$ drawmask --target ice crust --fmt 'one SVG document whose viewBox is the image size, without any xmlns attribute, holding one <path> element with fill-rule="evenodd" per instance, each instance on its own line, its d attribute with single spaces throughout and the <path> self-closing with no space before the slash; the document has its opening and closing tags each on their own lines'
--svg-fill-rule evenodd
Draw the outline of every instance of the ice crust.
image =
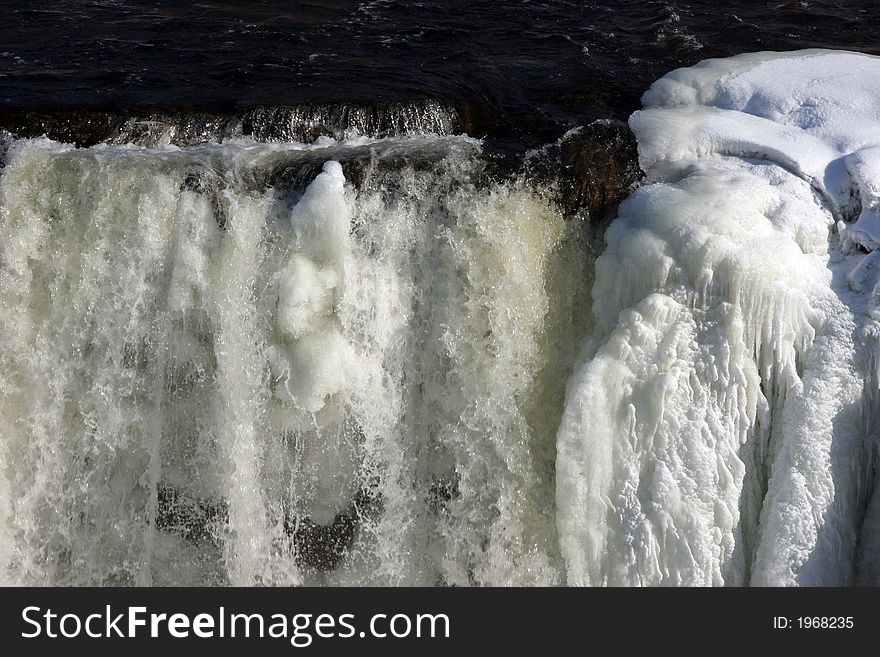
<svg viewBox="0 0 880 657">
<path fill-rule="evenodd" d="M 872 412 L 876 402 L 874 304 L 878 270 L 873 248 L 880 242 L 877 208 L 880 197 L 880 59 L 853 53 L 813 50 L 790 53 L 759 53 L 703 62 L 661 77 L 643 96 L 643 109 L 630 118 L 648 182 L 624 202 L 606 234 L 607 248 L 597 261 L 593 298 L 597 329 L 571 382 L 557 444 L 557 520 L 569 583 L 627 585 L 839 585 L 870 576 L 877 513 L 862 513 L 871 489 Z"/>
</svg>

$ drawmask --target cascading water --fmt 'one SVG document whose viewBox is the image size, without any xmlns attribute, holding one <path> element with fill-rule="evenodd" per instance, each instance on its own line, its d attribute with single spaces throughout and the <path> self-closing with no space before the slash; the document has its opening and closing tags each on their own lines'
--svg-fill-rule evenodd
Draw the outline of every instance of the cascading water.
<svg viewBox="0 0 880 657">
<path fill-rule="evenodd" d="M 565 379 L 585 330 L 589 267 L 580 223 L 566 220 L 547 199 L 521 182 L 495 183 L 484 177 L 479 143 L 465 138 L 416 137 L 340 143 L 324 140 L 309 146 L 242 143 L 148 150 L 126 145 L 74 149 L 45 139 L 11 141 L 0 181 L 0 241 L 2 497 L 0 552 L 5 582 L 31 584 L 380 584 L 559 583 L 563 573 L 553 516 L 555 423 L 562 409 Z M 349 162 L 359 185 L 347 183 L 341 163 Z"/>
<path fill-rule="evenodd" d="M 671 73 L 653 85 L 630 120 L 647 180 L 624 202 L 608 227 L 598 259 L 584 217 L 555 203 L 547 162 L 595 136 L 581 129 L 525 157 L 526 176 L 496 177 L 477 139 L 418 133 L 455 131 L 443 108 L 387 120 L 355 111 L 355 121 L 398 136 L 366 137 L 336 129 L 310 143 L 257 143 L 239 131 L 212 134 L 223 142 L 192 145 L 174 124 L 131 126 L 89 149 L 38 139 L 5 139 L 0 194 L 0 578 L 14 584 L 762 585 L 876 583 L 880 515 L 875 474 L 877 392 L 878 163 L 880 60 L 850 53 L 806 51 L 712 60 Z M 303 137 L 295 124 L 275 135 L 280 141 Z M 595 201 L 588 188 L 574 186 L 569 197 Z M 325 121 L 320 112 L 288 121 Z"/>
</svg>

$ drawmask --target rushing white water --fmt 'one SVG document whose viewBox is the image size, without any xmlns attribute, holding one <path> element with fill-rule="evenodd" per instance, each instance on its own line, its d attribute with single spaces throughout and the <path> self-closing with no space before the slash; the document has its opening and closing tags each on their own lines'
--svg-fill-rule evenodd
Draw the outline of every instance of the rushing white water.
<svg viewBox="0 0 880 657">
<path fill-rule="evenodd" d="M 555 438 L 566 378 L 585 330 L 588 271 L 580 223 L 564 221 L 548 200 L 518 182 L 476 184 L 482 169 L 479 143 L 463 138 L 423 138 L 339 143 L 324 139 L 310 146 L 239 143 L 153 150 L 122 146 L 76 149 L 43 139 L 12 141 L 0 179 L 0 495 L 0 559 L 3 582 L 30 584 L 434 584 L 560 583 L 563 570 L 553 518 Z M 347 183 L 340 161 L 360 162 L 360 184 Z"/>
</svg>

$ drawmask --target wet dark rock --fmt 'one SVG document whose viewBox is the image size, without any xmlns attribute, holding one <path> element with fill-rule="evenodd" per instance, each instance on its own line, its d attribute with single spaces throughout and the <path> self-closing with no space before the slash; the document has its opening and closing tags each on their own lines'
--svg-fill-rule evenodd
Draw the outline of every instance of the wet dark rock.
<svg viewBox="0 0 880 657">
<path fill-rule="evenodd" d="M 110 112 L 91 110 L 59 110 L 50 112 L 34 111 L 0 111 L 0 127 L 20 138 L 35 138 L 45 135 L 54 140 L 88 147 L 107 140 L 118 131 L 125 121 L 123 116 Z"/>
<path fill-rule="evenodd" d="M 215 537 L 213 528 L 216 524 L 225 522 L 228 516 L 228 508 L 224 502 L 215 502 L 189 497 L 177 489 L 160 485 L 158 489 L 158 506 L 155 529 L 177 534 L 186 540 L 196 544 L 208 541 L 213 541 Z"/>
<path fill-rule="evenodd" d="M 316 104 L 297 106 L 256 107 L 247 111 L 241 117 L 241 133 L 260 141 L 297 141 L 310 143 L 323 136 L 339 139 L 345 137 L 347 132 L 353 131 L 358 134 L 379 137 L 416 134 L 432 134 L 447 135 L 466 130 L 456 109 L 436 101 L 427 101 L 417 103 L 355 104 Z"/>
<path fill-rule="evenodd" d="M 167 143 L 185 146 L 222 139 L 228 127 L 235 119 L 234 115 L 230 115 L 182 110 L 142 110 L 127 114 L 98 110 L 82 110 L 30 111 L 0 111 L 0 127 L 20 138 L 32 138 L 46 136 L 56 141 L 88 147 L 101 143 L 118 144 L 129 143 L 144 147 L 155 147 Z"/>
<path fill-rule="evenodd" d="M 298 564 L 322 572 L 331 571 L 337 567 L 340 561 L 352 546 L 362 516 L 377 504 L 378 500 L 366 491 L 360 491 L 349 508 L 337 515 L 329 525 L 320 525 L 305 517 L 288 516 L 285 520 L 285 529 L 296 547 L 296 559 Z"/>
<path fill-rule="evenodd" d="M 336 515 L 329 525 L 321 525 L 304 516 L 287 515 L 284 520 L 284 528 L 294 545 L 296 562 L 301 566 L 323 572 L 334 570 L 353 544 L 362 519 L 372 513 L 381 502 L 374 490 L 363 489 L 357 494 L 348 508 Z M 216 527 L 228 522 L 228 504 L 224 501 L 214 501 L 191 497 L 176 488 L 160 485 L 158 491 L 158 506 L 155 529 L 176 534 L 195 544 L 216 540 Z"/>
<path fill-rule="evenodd" d="M 154 148 L 169 144 L 185 147 L 210 142 L 220 141 L 233 133 L 236 122 L 235 116 L 212 113 L 189 112 L 154 112 L 129 118 L 114 134 L 106 139 L 106 143 L 119 144 L 133 144 L 148 148 Z"/>
<path fill-rule="evenodd" d="M 12 135 L 8 132 L 0 129 L 0 170 L 6 165 L 8 154 L 8 149 L 12 142 Z"/>
<path fill-rule="evenodd" d="M 0 127 L 21 138 L 46 135 L 53 139 L 86 147 L 97 143 L 130 143 L 149 148 L 169 144 L 186 146 L 246 135 L 258 141 L 291 141 L 314 142 L 322 136 L 341 138 L 349 129 L 372 136 L 467 133 L 478 136 L 486 120 L 473 108 L 447 106 L 435 100 L 406 104 L 316 104 L 297 106 L 258 107 L 225 114 L 186 110 L 144 110 L 127 116 L 96 110 L 42 112 L 0 112 Z M 494 181 L 511 180 L 525 175 L 539 189 L 549 191 L 567 216 L 586 210 L 592 223 L 609 219 L 640 178 L 635 138 L 623 122 L 597 121 L 565 133 L 559 140 L 524 155 L 485 145 L 481 165 L 470 171 L 470 182 L 479 187 Z M 433 169 L 450 155 L 450 148 L 475 149 L 474 145 L 464 142 L 439 146 L 429 140 L 407 139 L 381 145 L 347 146 L 343 155 L 333 146 L 268 156 L 258 168 L 242 173 L 246 187 L 258 193 L 272 187 L 284 194 L 301 192 L 320 172 L 327 159 L 339 159 L 347 180 L 356 187 L 382 180 L 406 168 L 418 171 Z M 226 219 L 218 194 L 217 175 L 194 174 L 188 175 L 182 187 L 209 195 L 219 227 L 225 227 Z"/>
<path fill-rule="evenodd" d="M 429 509 L 436 513 L 446 513 L 447 506 L 450 502 L 459 497 L 459 479 L 457 474 L 453 473 L 449 478 L 438 478 L 433 481 L 430 487 L 426 500 L 427 505 Z"/>
<path fill-rule="evenodd" d="M 215 221 L 220 230 L 225 230 L 228 214 L 225 206 L 220 197 L 220 191 L 222 184 L 219 176 L 212 169 L 191 169 L 185 176 L 180 190 L 187 190 L 207 197 L 210 203 Z"/>
<path fill-rule="evenodd" d="M 250 178 L 246 182 L 247 186 L 254 191 L 260 191 L 270 187 L 282 192 L 301 190 L 308 186 L 322 170 L 328 159 L 334 159 L 340 163 L 347 182 L 360 189 L 371 181 L 378 181 L 399 174 L 405 167 L 417 171 L 435 171 L 450 154 L 450 148 L 461 148 L 472 152 L 476 147 L 468 143 L 439 146 L 430 142 L 419 143 L 414 141 L 384 146 L 381 150 L 370 144 L 348 148 L 342 153 L 337 150 L 327 151 L 320 149 L 279 153 L 260 168 L 249 173 Z"/>
<path fill-rule="evenodd" d="M 292 141 L 310 143 L 323 136 L 339 139 L 351 132 L 376 137 L 427 134 L 446 135 L 470 131 L 474 113 L 435 100 L 410 103 L 342 104 L 309 104 L 290 106 L 261 106 L 226 112 L 210 112 L 188 109 L 140 109 L 125 113 L 91 109 L 40 111 L 22 111 L 0 110 L 0 127 L 21 138 L 33 138 L 45 135 L 54 140 L 86 147 L 101 143 L 121 144 L 128 143 L 151 148 L 167 144 L 186 146 L 219 141 L 232 137 L 250 137 L 257 141 L 272 142 Z"/>
<path fill-rule="evenodd" d="M 612 218 L 620 201 L 627 197 L 644 174 L 639 167 L 636 139 L 627 126 L 621 122 L 597 121 L 568 132 L 557 141 L 531 153 L 524 163 L 527 176 L 537 184 L 554 187 L 556 200 L 568 215 L 586 208 L 593 223 Z"/>
</svg>

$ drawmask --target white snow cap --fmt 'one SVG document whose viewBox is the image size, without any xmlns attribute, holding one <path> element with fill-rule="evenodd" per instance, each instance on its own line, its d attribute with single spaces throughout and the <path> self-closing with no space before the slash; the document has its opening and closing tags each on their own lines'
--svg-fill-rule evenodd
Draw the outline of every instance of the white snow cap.
<svg viewBox="0 0 880 657">
<path fill-rule="evenodd" d="M 683 162 L 715 154 L 770 160 L 807 180 L 825 197 L 838 219 L 857 220 L 840 235 L 873 250 L 880 242 L 878 173 L 880 169 L 880 58 L 845 51 L 804 50 L 787 53 L 752 53 L 724 59 L 709 59 L 689 68 L 675 70 L 654 83 L 642 98 L 644 110 L 631 116 L 630 124 L 638 136 L 641 166 L 656 178 L 664 177 Z"/>
</svg>

